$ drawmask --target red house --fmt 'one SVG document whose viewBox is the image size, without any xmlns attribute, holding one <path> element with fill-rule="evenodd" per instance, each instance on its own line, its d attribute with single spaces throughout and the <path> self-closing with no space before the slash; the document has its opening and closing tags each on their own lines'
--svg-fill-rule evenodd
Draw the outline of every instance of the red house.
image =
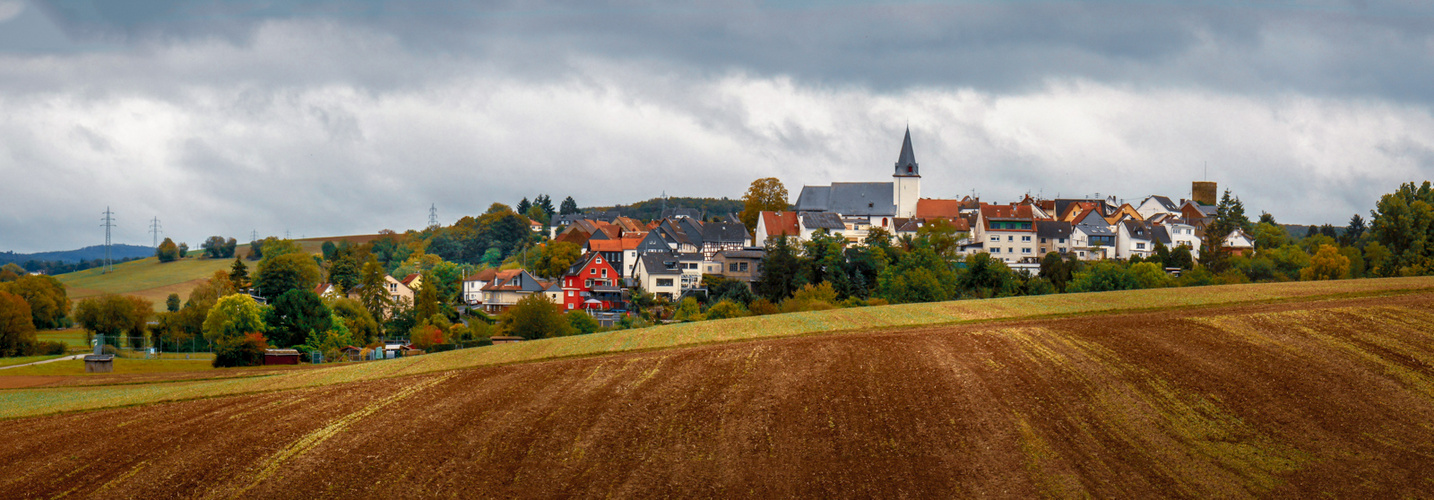
<svg viewBox="0 0 1434 500">
<path fill-rule="evenodd" d="M 600 252 L 589 252 L 579 259 L 568 271 L 563 278 L 562 286 L 564 310 L 592 309 L 607 310 L 612 308 L 614 303 L 621 300 L 620 274 Z"/>
</svg>

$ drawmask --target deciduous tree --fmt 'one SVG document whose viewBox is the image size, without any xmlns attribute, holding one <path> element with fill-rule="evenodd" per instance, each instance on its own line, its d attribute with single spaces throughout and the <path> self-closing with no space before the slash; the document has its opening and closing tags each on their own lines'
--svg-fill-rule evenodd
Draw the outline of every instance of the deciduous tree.
<svg viewBox="0 0 1434 500">
<path fill-rule="evenodd" d="M 248 334 L 260 334 L 266 330 L 263 308 L 248 295 L 234 294 L 220 298 L 210 310 L 203 324 L 204 335 L 206 339 L 217 344 L 222 341 L 231 342 Z"/>
<path fill-rule="evenodd" d="M 572 330 L 569 323 L 558 306 L 549 299 L 546 294 L 533 293 L 519 301 L 500 316 L 499 330 L 505 334 L 522 337 L 529 340 L 570 335 Z"/>
<path fill-rule="evenodd" d="M 749 233 L 755 231 L 760 213 L 764 211 L 782 211 L 787 209 L 788 205 L 787 200 L 788 194 L 787 190 L 777 178 L 772 177 L 754 180 L 743 197 L 743 203 L 744 209 L 739 216 Z"/>
<path fill-rule="evenodd" d="M 1336 247 L 1331 245 L 1322 245 L 1316 253 L 1310 258 L 1309 265 L 1300 271 L 1300 279 L 1305 281 L 1314 280 L 1324 280 L 1345 279 L 1349 277 L 1350 269 L 1350 258 L 1340 253 Z"/>
<path fill-rule="evenodd" d="M 322 272 L 312 256 L 301 253 L 287 253 L 277 256 L 267 256 L 259 263 L 254 282 L 255 288 L 260 295 L 267 298 L 275 298 L 290 290 L 311 290 L 318 285 Z"/>
<path fill-rule="evenodd" d="M 68 298 L 65 286 L 56 278 L 45 275 L 24 275 L 8 283 L 0 284 L 0 289 L 21 296 L 30 306 L 34 326 L 38 329 L 48 329 L 63 326 L 71 308 L 71 302 Z"/>
<path fill-rule="evenodd" d="M 179 253 L 177 245 L 171 239 L 167 237 L 163 241 L 156 249 L 155 254 L 160 263 L 173 262 L 179 258 Z"/>
<path fill-rule="evenodd" d="M 32 314 L 28 303 L 20 296 L 6 292 L 0 290 L 0 357 L 10 357 L 27 355 L 36 343 L 35 329 L 31 318 Z"/>
</svg>

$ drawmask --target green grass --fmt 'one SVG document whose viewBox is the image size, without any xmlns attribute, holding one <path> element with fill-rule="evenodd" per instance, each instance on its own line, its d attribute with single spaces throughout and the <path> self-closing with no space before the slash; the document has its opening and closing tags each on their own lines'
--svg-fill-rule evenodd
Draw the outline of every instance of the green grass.
<svg viewBox="0 0 1434 500">
<path fill-rule="evenodd" d="M 190 372 L 213 370 L 210 359 L 161 359 L 157 360 L 141 359 L 115 359 L 113 374 L 140 374 Z M 84 360 L 69 360 L 47 363 L 38 365 L 0 370 L 0 377 L 11 376 L 71 376 L 102 375 L 104 374 L 86 374 Z"/>
<path fill-rule="evenodd" d="M 56 341 L 64 343 L 73 348 L 86 348 L 91 346 L 84 330 L 79 328 L 71 328 L 62 330 L 44 330 L 35 332 L 38 341 Z"/>
<path fill-rule="evenodd" d="M 1361 296 L 1377 296 L 1434 290 L 1434 277 L 1218 286 L 1043 296 L 898 305 L 787 314 L 679 324 L 501 345 L 375 362 L 367 362 L 243 379 L 148 384 L 134 387 L 97 389 L 91 388 L 33 389 L 0 392 L 0 419 L 130 405 L 319 386 L 475 367 L 729 342 L 808 335 L 1076 315 Z"/>
<path fill-rule="evenodd" d="M 19 365 L 34 362 L 57 358 L 64 355 L 43 355 L 41 356 L 31 356 L 8 358 L 0 358 L 0 367 Z M 19 368 L 2 371 L 0 371 L 0 374 L 7 374 L 8 371 L 19 370 Z"/>
</svg>

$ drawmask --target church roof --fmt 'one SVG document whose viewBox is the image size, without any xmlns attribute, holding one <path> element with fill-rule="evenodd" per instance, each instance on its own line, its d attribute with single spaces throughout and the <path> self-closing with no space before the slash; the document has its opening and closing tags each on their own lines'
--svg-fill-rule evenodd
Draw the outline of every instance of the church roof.
<svg viewBox="0 0 1434 500">
<path fill-rule="evenodd" d="M 795 209 L 799 212 L 820 211 L 827 211 L 829 207 L 829 202 L 832 190 L 831 186 L 803 186 L 795 205 Z"/>
<path fill-rule="evenodd" d="M 896 169 L 895 175 L 900 176 L 919 176 L 919 170 L 918 165 L 915 160 L 911 140 L 909 126 L 906 131 L 903 143 L 899 157 L 895 165 Z"/>
</svg>

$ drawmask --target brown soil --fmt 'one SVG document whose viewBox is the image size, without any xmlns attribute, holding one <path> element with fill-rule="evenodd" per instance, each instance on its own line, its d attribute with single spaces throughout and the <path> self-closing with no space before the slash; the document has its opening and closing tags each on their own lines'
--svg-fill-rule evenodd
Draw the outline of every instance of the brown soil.
<svg viewBox="0 0 1434 500">
<path fill-rule="evenodd" d="M 782 497 L 1282 496 L 1399 497 L 1425 495 L 1434 470 L 1434 294 L 1089 317 L 782 339 L 474 369 L 318 388 L 6 421 L 0 428 L 0 497 L 104 496 L 109 497 L 528 497 L 583 496 Z"/>
</svg>

